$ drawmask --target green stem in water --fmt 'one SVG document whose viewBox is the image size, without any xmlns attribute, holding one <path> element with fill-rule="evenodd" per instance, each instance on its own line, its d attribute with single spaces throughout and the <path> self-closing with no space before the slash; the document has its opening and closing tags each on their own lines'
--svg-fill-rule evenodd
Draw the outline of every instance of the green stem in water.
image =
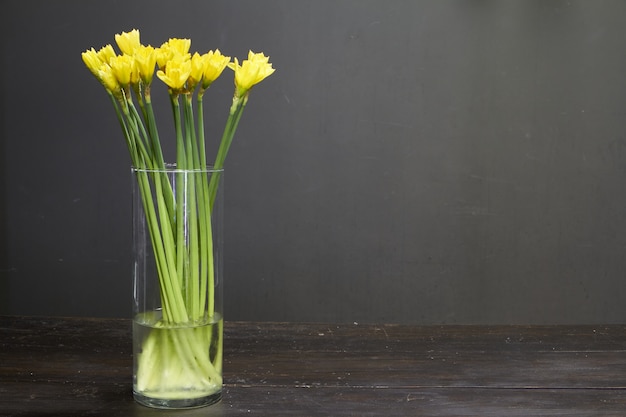
<svg viewBox="0 0 626 417">
<path fill-rule="evenodd" d="M 137 389 L 142 392 L 149 392 L 151 396 L 167 399 L 186 398 L 190 396 L 200 396 L 209 395 L 219 390 L 222 384 L 221 370 L 222 366 L 222 350 L 223 320 L 213 324 L 194 327 L 170 327 L 158 324 L 151 329 L 142 346 L 142 351 L 138 354 Z"/>
</svg>

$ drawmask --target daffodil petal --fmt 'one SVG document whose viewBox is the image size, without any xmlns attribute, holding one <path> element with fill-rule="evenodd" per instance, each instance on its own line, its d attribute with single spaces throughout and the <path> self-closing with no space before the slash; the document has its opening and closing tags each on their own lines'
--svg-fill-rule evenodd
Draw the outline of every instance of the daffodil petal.
<svg viewBox="0 0 626 417">
<path fill-rule="evenodd" d="M 118 46 L 123 54 L 133 55 L 136 49 L 141 45 L 140 40 L 140 32 L 136 29 L 134 29 L 129 32 L 124 32 L 115 35 L 115 40 Z"/>
</svg>

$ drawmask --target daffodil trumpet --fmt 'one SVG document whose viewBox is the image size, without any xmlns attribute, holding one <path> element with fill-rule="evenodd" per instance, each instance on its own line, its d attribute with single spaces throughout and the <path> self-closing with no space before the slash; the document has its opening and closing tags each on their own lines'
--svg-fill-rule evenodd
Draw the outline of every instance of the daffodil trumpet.
<svg viewBox="0 0 626 417">
<path fill-rule="evenodd" d="M 152 250 L 158 283 L 159 307 L 135 312 L 134 333 L 141 335 L 136 339 L 134 392 L 136 400 L 146 405 L 161 407 L 182 407 L 204 405 L 193 398 L 216 398 L 222 387 L 223 322 L 215 291 L 216 277 L 214 230 L 215 204 L 225 160 L 253 86 L 275 72 L 266 55 L 249 51 L 247 59 L 241 62 L 224 55 L 217 49 L 204 54 L 190 53 L 191 39 L 172 38 L 158 47 L 142 44 L 139 31 L 134 29 L 114 35 L 120 54 L 109 44 L 96 51 L 94 47 L 82 53 L 83 62 L 108 93 L 129 151 L 139 203 Z M 223 73 L 227 67 L 234 72 L 234 87 L 233 99 L 213 164 L 209 166 L 207 159 L 203 101 L 209 88 Z M 165 85 L 171 104 L 175 145 L 175 165 L 166 164 L 152 101 L 154 75 Z"/>
</svg>

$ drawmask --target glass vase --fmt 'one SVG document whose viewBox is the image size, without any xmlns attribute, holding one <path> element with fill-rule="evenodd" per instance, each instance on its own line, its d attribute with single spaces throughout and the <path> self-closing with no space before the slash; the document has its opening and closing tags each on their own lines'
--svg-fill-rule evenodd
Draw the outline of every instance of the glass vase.
<svg viewBox="0 0 626 417">
<path fill-rule="evenodd" d="M 222 388 L 223 325 L 222 292 L 222 170 L 184 170 L 168 165 L 165 169 L 154 170 L 133 168 L 133 293 L 133 396 L 138 403 L 155 408 L 194 408 L 212 404 L 220 400 Z"/>
</svg>

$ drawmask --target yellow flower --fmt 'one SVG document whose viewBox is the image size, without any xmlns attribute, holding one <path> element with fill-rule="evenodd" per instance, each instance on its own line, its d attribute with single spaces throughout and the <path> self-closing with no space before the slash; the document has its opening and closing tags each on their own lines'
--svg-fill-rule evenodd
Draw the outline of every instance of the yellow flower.
<svg viewBox="0 0 626 417">
<path fill-rule="evenodd" d="M 112 93 L 116 96 L 119 96 L 121 91 L 121 87 L 111 68 L 108 64 L 103 64 L 99 70 L 97 76 L 106 89 Z"/>
<path fill-rule="evenodd" d="M 166 48 L 162 46 L 160 47 L 155 49 L 155 51 L 156 63 L 159 69 L 164 69 L 167 61 L 170 59 L 170 51 Z"/>
<path fill-rule="evenodd" d="M 175 91 L 179 91 L 183 89 L 191 72 L 191 59 L 185 59 L 185 57 L 178 56 L 166 62 L 165 71 L 161 70 L 157 71 L 157 76 L 171 89 Z"/>
<path fill-rule="evenodd" d="M 92 48 L 82 53 L 82 58 L 87 67 L 92 73 L 102 84 L 107 90 L 116 95 L 120 94 L 120 86 L 113 72 L 111 67 L 108 63 L 108 60 L 115 57 L 115 53 L 111 45 L 107 45 L 97 52 Z"/>
<path fill-rule="evenodd" d="M 225 68 L 230 62 L 230 57 L 222 55 L 218 48 L 214 51 L 210 51 L 203 55 L 205 62 L 205 66 L 203 74 L 203 88 L 208 88 L 212 82 L 214 82 L 221 74 Z"/>
<path fill-rule="evenodd" d="M 151 84 L 153 76 L 156 63 L 156 51 L 152 46 L 148 46 L 140 45 L 135 51 L 134 57 L 137 71 L 141 80 L 146 86 Z"/>
<path fill-rule="evenodd" d="M 202 78 L 203 73 L 206 65 L 206 59 L 200 55 L 196 52 L 191 58 L 191 72 L 188 81 L 188 88 L 191 89 L 195 87 Z"/>
<path fill-rule="evenodd" d="M 108 63 L 111 58 L 117 55 L 116 54 L 114 48 L 109 44 L 106 45 L 99 50 L 97 54 L 100 60 L 104 63 Z"/>
<path fill-rule="evenodd" d="M 262 53 L 254 53 L 249 50 L 248 59 L 243 61 L 240 66 L 236 57 L 235 62 L 227 65 L 234 70 L 235 74 L 236 97 L 242 97 L 255 85 L 273 73 L 275 70 L 269 62 L 269 57 L 267 57 Z"/>
<path fill-rule="evenodd" d="M 109 62 L 110 67 L 112 72 L 114 76 L 117 80 L 121 87 L 125 87 L 132 83 L 134 84 L 138 81 L 138 77 L 137 72 L 135 69 L 135 62 L 132 56 L 124 54 L 124 55 L 112 57 Z"/>
<path fill-rule="evenodd" d="M 124 32 L 115 35 L 115 40 L 119 48 L 123 54 L 133 55 L 135 51 L 140 45 L 140 32 L 136 29 L 131 30 L 133 31 L 128 32 Z"/>
<path fill-rule="evenodd" d="M 191 44 L 191 40 L 189 39 L 170 38 L 166 43 L 168 48 L 175 55 L 184 55 L 188 54 Z"/>
<path fill-rule="evenodd" d="M 186 59 L 190 59 L 189 51 L 191 44 L 191 39 L 185 39 L 171 38 L 166 42 L 161 45 L 157 50 L 157 64 L 160 69 L 162 69 L 166 66 L 167 62 L 173 59 L 178 56 Z"/>
<path fill-rule="evenodd" d="M 82 53 L 82 58 L 88 69 L 97 77 L 100 67 L 104 64 L 108 64 L 109 59 L 116 55 L 111 45 L 107 45 L 96 52 L 93 47 L 89 50 Z"/>
<path fill-rule="evenodd" d="M 81 55 L 84 62 L 87 67 L 93 75 L 98 76 L 98 72 L 102 66 L 102 62 L 98 56 L 97 52 L 92 48 L 84 52 Z"/>
</svg>

